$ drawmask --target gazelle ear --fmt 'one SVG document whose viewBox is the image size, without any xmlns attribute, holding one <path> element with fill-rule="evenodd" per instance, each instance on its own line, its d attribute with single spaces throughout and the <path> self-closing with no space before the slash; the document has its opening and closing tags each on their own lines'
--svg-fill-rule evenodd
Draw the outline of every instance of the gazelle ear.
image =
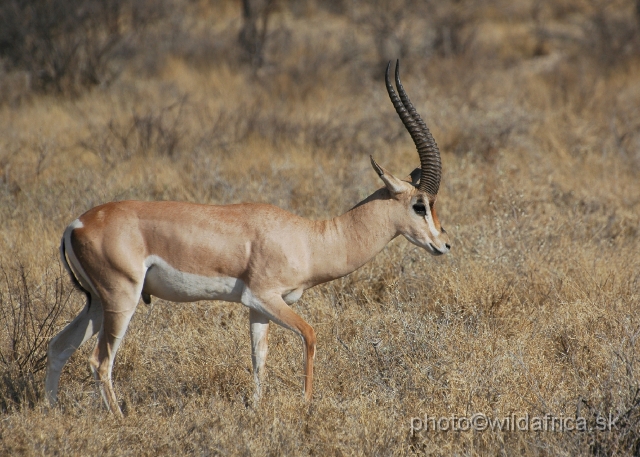
<svg viewBox="0 0 640 457">
<path fill-rule="evenodd" d="M 370 156 L 372 166 L 376 172 L 382 180 L 389 191 L 393 194 L 399 194 L 407 191 L 409 184 L 397 178 L 390 173 L 382 167 Z"/>
<path fill-rule="evenodd" d="M 410 174 L 407 179 L 407 181 L 411 182 L 413 186 L 417 187 L 420 181 L 421 175 L 421 169 L 419 168 L 415 168 Z"/>
</svg>

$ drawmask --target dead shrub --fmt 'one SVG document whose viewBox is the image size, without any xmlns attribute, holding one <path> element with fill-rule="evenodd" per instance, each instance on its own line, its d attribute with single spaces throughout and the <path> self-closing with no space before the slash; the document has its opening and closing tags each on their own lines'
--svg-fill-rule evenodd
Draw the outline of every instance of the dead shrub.
<svg viewBox="0 0 640 457">
<path fill-rule="evenodd" d="M 115 79 L 121 70 L 114 60 L 142 28 L 163 16 L 165 9 L 164 0 L 109 0 L 105 1 L 91 0 L 8 0 L 0 4 L 0 55 L 9 69 L 26 71 L 30 89 L 40 92 L 76 93 L 83 88 L 99 85 L 107 85 Z"/>
<path fill-rule="evenodd" d="M 26 267 L 18 262 L 13 269 L 1 268 L 3 287 L 0 291 L 0 326 L 3 335 L 0 341 L 0 409 L 4 412 L 15 408 L 32 407 L 41 398 L 40 376 L 35 376 L 46 367 L 46 351 L 49 340 L 56 332 L 60 315 L 67 305 L 72 289 L 66 286 L 62 279 L 63 272 L 61 268 L 56 272 L 49 269 L 38 282 L 31 279 Z"/>
</svg>

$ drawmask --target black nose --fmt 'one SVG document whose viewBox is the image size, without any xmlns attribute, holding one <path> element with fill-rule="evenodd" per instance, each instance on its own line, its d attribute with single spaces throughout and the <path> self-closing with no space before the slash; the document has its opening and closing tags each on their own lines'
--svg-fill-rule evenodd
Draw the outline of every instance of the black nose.
<svg viewBox="0 0 640 457">
<path fill-rule="evenodd" d="M 445 243 L 445 247 L 448 249 L 452 248 L 451 247 L 450 245 Z"/>
</svg>

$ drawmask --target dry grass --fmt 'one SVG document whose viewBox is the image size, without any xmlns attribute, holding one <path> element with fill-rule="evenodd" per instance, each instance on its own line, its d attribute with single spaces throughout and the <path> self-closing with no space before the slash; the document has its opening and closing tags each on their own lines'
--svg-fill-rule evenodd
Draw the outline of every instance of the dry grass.
<svg viewBox="0 0 640 457">
<path fill-rule="evenodd" d="M 73 98 L 30 94 L 0 108 L 0 407 L 0 454 L 102 454 L 403 455 L 407 454 L 636 455 L 640 452 L 640 185 L 640 58 L 633 2 L 495 2 L 442 5 L 429 17 L 421 10 L 394 16 L 400 31 L 389 38 L 378 16 L 405 10 L 345 2 L 281 4 L 272 19 L 265 66 L 257 70 L 244 67 L 233 55 L 240 14 L 235 2 L 218 7 L 193 3 L 171 22 L 171 34 L 161 27 L 145 39 L 157 45 L 131 58 L 117 82 Z M 253 392 L 247 312 L 241 305 L 218 302 L 140 304 L 115 363 L 113 378 L 127 419 L 118 423 L 104 411 L 87 364 L 91 341 L 73 356 L 61 377 L 61 407 L 46 411 L 42 399 L 42 345 L 83 307 L 83 295 L 73 291 L 56 258 L 63 227 L 90 207 L 114 199 L 174 199 L 208 203 L 269 202 L 309 218 L 327 218 L 345 211 L 380 185 L 368 162 L 368 153 L 399 176 L 415 168 L 418 156 L 386 97 L 379 63 L 388 47 L 402 51 L 404 84 L 441 146 L 444 175 L 438 202 L 441 220 L 453 238 L 451 254 L 435 259 L 402 239 L 395 240 L 369 264 L 346 278 L 309 290 L 293 308 L 317 329 L 318 341 L 314 400 L 306 405 L 301 395 L 301 345 L 291 332 L 272 327 L 266 396 L 257 409 L 246 406 Z M 410 432 L 411 417 L 469 416 L 479 411 L 495 418 L 514 414 L 584 416 L 592 426 L 598 414 L 620 418 L 611 432 Z"/>
</svg>

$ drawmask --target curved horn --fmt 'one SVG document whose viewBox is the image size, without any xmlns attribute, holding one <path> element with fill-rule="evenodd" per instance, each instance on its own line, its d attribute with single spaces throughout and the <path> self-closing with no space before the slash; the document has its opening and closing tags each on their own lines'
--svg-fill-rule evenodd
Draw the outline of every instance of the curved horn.
<svg viewBox="0 0 640 457">
<path fill-rule="evenodd" d="M 441 179 L 441 162 L 439 149 L 430 131 L 425 123 L 415 109 L 404 89 L 400 80 L 399 73 L 399 60 L 396 61 L 395 80 L 398 92 L 402 102 L 409 113 L 422 130 L 422 142 L 416 145 L 421 163 L 421 177 L 419 190 L 426 192 L 435 196 L 438 192 Z"/>
<path fill-rule="evenodd" d="M 441 178 L 441 163 L 439 150 L 435 141 L 428 128 L 413 106 L 402 85 L 399 76 L 399 60 L 396 61 L 395 80 L 400 97 L 395 92 L 389 80 L 389 73 L 391 62 L 389 62 L 386 72 L 385 79 L 387 90 L 397 112 L 411 136 L 416 146 L 420 158 L 421 166 L 421 177 L 418 189 L 425 192 L 435 197 L 437 195 Z"/>
</svg>

